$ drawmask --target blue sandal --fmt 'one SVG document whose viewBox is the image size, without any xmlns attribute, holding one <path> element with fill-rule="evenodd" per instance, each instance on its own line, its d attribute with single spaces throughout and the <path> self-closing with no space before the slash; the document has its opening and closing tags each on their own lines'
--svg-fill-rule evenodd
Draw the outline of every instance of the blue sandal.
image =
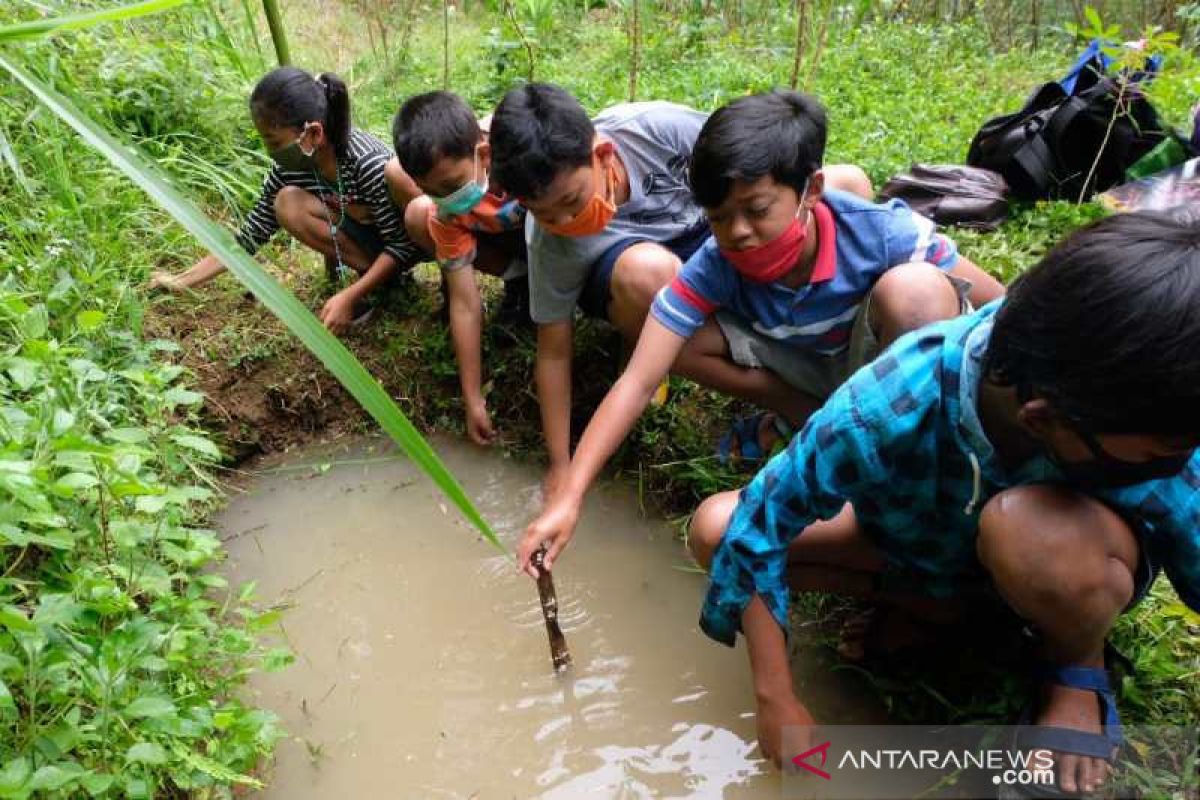
<svg viewBox="0 0 1200 800">
<path fill-rule="evenodd" d="M 791 439 L 794 432 L 790 424 L 781 415 L 770 412 L 760 412 L 753 415 L 741 418 L 735 421 L 728 432 L 718 442 L 718 454 L 721 465 L 730 465 L 734 462 L 755 465 L 764 462 L 772 454 L 764 451 L 759 442 L 759 434 L 764 418 L 770 415 L 776 432 L 785 442 Z M 735 442 L 738 446 L 738 454 L 736 458 L 731 454 Z"/>
<path fill-rule="evenodd" d="M 1037 673 L 1041 680 L 1070 688 L 1094 692 L 1100 704 L 1102 733 L 1093 733 L 1055 726 L 1038 726 L 1034 724 L 1035 710 L 1032 703 L 1025 709 L 1018 723 L 1023 729 L 1016 735 L 1014 745 L 1017 750 L 1050 750 L 1060 754 L 1072 754 L 1101 759 L 1112 764 L 1124 740 L 1115 695 L 1111 687 L 1107 668 L 1041 664 Z M 1048 798 L 1078 797 L 1080 793 L 1068 793 L 1060 789 L 1056 784 L 1052 786 L 1037 786 L 1032 795 L 1022 791 L 1017 796 Z"/>
</svg>

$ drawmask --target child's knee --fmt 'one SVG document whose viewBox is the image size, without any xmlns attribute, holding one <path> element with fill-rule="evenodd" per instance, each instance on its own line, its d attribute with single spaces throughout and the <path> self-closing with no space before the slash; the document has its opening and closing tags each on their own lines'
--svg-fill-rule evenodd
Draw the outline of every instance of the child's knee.
<svg viewBox="0 0 1200 800">
<path fill-rule="evenodd" d="M 680 265 L 679 258 L 662 246 L 647 242 L 633 245 L 620 254 L 614 266 L 610 290 L 613 300 L 617 303 L 647 308 L 656 293 L 673 279 Z"/>
<path fill-rule="evenodd" d="M 827 165 L 824 170 L 826 187 L 854 194 L 869 201 L 874 198 L 874 188 L 868 175 L 858 165 L 846 164 Z"/>
<path fill-rule="evenodd" d="M 729 491 L 710 496 L 703 501 L 694 513 L 688 529 L 687 545 L 694 559 L 707 570 L 711 564 L 712 558 L 723 537 L 738 499 L 738 491 Z"/>
<path fill-rule="evenodd" d="M 274 208 L 278 222 L 287 230 L 293 230 L 299 217 L 303 214 L 308 203 L 313 196 L 305 190 L 297 186 L 284 186 L 277 192 L 274 202 Z"/>
<path fill-rule="evenodd" d="M 428 221 L 434 210 L 434 202 L 426 196 L 422 195 L 409 202 L 404 210 L 404 221 L 406 230 L 411 239 L 419 244 L 427 250 L 432 250 L 433 241 L 428 231 Z"/>
<path fill-rule="evenodd" d="M 1043 485 L 1017 487 L 1001 493 L 986 504 L 981 512 L 976 550 L 981 563 L 989 573 L 1001 594 L 1027 612 L 1040 608 L 1068 608 L 1082 616 L 1108 617 L 1123 608 L 1132 597 L 1139 554 L 1137 539 L 1127 522 L 1103 503 L 1068 489 Z"/>
<path fill-rule="evenodd" d="M 961 308 L 961 301 L 954 286 L 944 272 L 931 264 L 922 262 L 912 262 L 894 266 L 883 274 L 872 288 L 870 306 L 873 326 L 876 331 L 891 331 L 896 335 L 916 329 L 932 322 L 957 316 Z"/>
</svg>

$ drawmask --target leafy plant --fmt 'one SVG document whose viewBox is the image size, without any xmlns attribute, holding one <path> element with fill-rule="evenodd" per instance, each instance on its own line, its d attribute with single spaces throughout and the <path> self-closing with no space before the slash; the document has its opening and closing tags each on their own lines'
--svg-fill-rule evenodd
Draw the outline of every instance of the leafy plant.
<svg viewBox="0 0 1200 800">
<path fill-rule="evenodd" d="M 0 66 L 146 192 L 220 259 L 225 266 L 315 354 L 418 466 L 433 480 L 483 536 L 501 552 L 507 551 L 461 487 L 422 436 L 356 358 L 298 300 L 249 257 L 228 232 L 170 186 L 156 168 L 132 150 L 121 145 L 58 93 L 41 83 L 16 62 L 0 54 Z M 173 0 L 154 0 L 126 9 L 128 16 L 159 10 L 149 6 Z M 41 27 L 8 37 L 42 35 Z M 0 38 L 8 30 L 0 27 Z"/>
</svg>

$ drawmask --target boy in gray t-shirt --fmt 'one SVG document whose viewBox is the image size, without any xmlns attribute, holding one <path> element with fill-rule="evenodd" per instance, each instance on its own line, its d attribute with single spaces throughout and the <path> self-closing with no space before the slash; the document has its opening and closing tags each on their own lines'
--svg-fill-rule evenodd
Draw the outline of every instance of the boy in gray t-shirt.
<svg viewBox="0 0 1200 800">
<path fill-rule="evenodd" d="M 663 102 L 632 103 L 611 107 L 591 121 L 578 101 L 560 87 L 532 82 L 509 91 L 498 107 L 491 124 L 492 169 L 497 182 L 526 207 L 531 316 L 538 327 L 536 380 L 550 465 L 546 481 L 547 494 L 552 493 L 569 463 L 572 337 L 574 308 L 578 305 L 587 315 L 609 320 L 633 347 L 655 293 L 670 281 L 681 264 L 706 240 L 710 232 L 702 210 L 693 202 L 686 177 L 692 146 L 707 115 L 684 106 Z"/>
<path fill-rule="evenodd" d="M 655 294 L 672 280 L 681 265 L 711 234 L 704 212 L 693 199 L 687 178 L 693 145 L 708 115 L 681 105 L 664 102 L 629 103 L 611 107 L 590 121 L 579 102 L 560 87 L 534 82 L 509 91 L 493 114 L 490 133 L 492 178 L 529 210 L 526 219 L 531 315 L 538 328 L 536 382 L 550 464 L 545 483 L 548 498 L 569 467 L 572 342 L 574 308 L 614 324 L 632 352 Z M 874 192 L 863 170 L 848 165 L 826 166 L 826 186 L 868 197 Z"/>
</svg>

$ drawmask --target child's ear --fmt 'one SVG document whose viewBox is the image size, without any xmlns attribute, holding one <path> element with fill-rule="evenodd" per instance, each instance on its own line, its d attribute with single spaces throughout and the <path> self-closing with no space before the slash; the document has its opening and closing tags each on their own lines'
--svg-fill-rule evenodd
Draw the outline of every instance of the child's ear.
<svg viewBox="0 0 1200 800">
<path fill-rule="evenodd" d="M 1059 424 L 1058 416 L 1048 402 L 1042 398 L 1034 398 L 1021 405 L 1017 412 L 1017 419 L 1025 429 L 1039 439 L 1047 440 L 1052 438 Z"/>
<path fill-rule="evenodd" d="M 599 139 L 594 146 L 593 151 L 602 161 L 606 161 L 615 155 L 615 146 L 611 140 L 605 139 Z"/>
<path fill-rule="evenodd" d="M 479 162 L 484 171 L 490 171 L 490 143 L 485 139 L 478 145 L 477 150 Z"/>
<path fill-rule="evenodd" d="M 329 143 L 325 132 L 323 123 L 318 121 L 309 122 L 306 129 L 306 139 L 311 146 L 318 149 Z"/>
<path fill-rule="evenodd" d="M 805 201 L 805 206 L 810 209 L 816 205 L 820 200 L 824 191 L 825 177 L 822 170 L 816 170 L 809 178 Z"/>
</svg>

